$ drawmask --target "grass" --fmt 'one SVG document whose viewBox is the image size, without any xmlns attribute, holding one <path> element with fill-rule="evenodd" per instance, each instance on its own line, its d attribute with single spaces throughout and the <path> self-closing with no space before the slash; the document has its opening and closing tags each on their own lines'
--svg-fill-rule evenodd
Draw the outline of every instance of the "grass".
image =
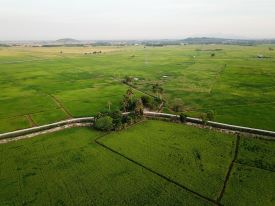
<svg viewBox="0 0 275 206">
<path fill-rule="evenodd" d="M 13 131 L 17 129 L 23 129 L 29 127 L 30 127 L 30 123 L 27 118 L 28 117 L 23 116 L 22 117 L 12 118 L 4 119 L 0 119 L 0 126 L 1 124 L 0 131 L 2 133 L 9 132 Z"/>
<path fill-rule="evenodd" d="M 212 45 L 189 45 L 187 46 L 171 46 L 159 48 L 150 47 L 144 48 L 140 46 L 136 47 L 77 47 L 39 48 L 13 47 L 0 49 L 0 63 L 1 67 L 0 86 L 1 91 L 0 98 L 0 118 L 2 119 L 52 111 L 57 111 L 58 106 L 49 95 L 54 95 L 74 117 L 94 115 L 99 111 L 108 109 L 107 104 L 111 101 L 113 110 L 117 109 L 122 95 L 128 88 L 120 82 L 125 74 L 140 79 L 133 83 L 135 87 L 145 92 L 152 94 L 152 84 L 160 83 L 164 89 L 164 96 L 167 101 L 166 107 L 168 112 L 175 98 L 181 98 L 184 103 L 184 112 L 193 116 L 199 116 L 203 112 L 211 110 L 215 111 L 215 120 L 227 123 L 266 129 L 274 130 L 275 98 L 275 78 L 274 65 L 275 51 L 269 51 L 269 45 L 247 46 Z M 54 119 L 52 114 L 44 122 L 56 121 L 60 119 L 58 113 Z M 84 55 L 85 52 L 100 51 L 104 52 L 100 55 Z M 259 53 L 272 58 L 262 59 L 255 58 Z M 217 49 L 215 57 L 211 57 L 211 53 Z M 5 131 L 5 125 L 0 125 L 1 129 Z M 164 74 L 169 78 L 163 78 Z"/>
<path fill-rule="evenodd" d="M 0 48 L 0 133 L 31 127 L 30 117 L 37 126 L 69 118 L 70 114 L 74 117 L 90 116 L 107 109 L 110 102 L 112 111 L 118 109 L 120 101 L 127 88 L 121 81 L 126 74 L 139 79 L 132 84 L 139 90 L 153 95 L 152 84 L 159 83 L 164 89 L 164 98 L 166 99 L 165 112 L 171 112 L 171 104 L 177 97 L 184 101 L 184 113 L 198 117 L 203 112 L 214 110 L 216 121 L 270 130 L 275 130 L 274 120 L 275 114 L 275 52 L 268 49 L 270 45 L 245 46 L 213 45 L 187 45 L 189 46 L 147 47 L 86 47 L 34 48 L 20 47 Z M 125 156 L 124 157 L 95 143 L 95 139 L 103 134 L 90 129 L 72 129 L 27 140 L 0 145 L 0 205 L 70 205 L 74 204 L 85 205 L 208 205 L 207 201 L 155 174 L 160 174 L 177 183 L 207 198 L 217 199 L 221 191 L 233 154 L 233 149 L 236 143 L 233 136 L 181 125 L 156 121 L 148 121 L 124 131 L 108 135 L 98 141 Z M 274 141 L 241 138 L 238 156 L 228 181 L 222 201 L 223 205 L 274 205 L 275 194 L 274 177 L 275 166 Z M 84 52 L 103 51 L 101 55 L 85 55 Z M 259 53 L 272 58 L 261 59 L 255 58 Z M 219 49 L 214 57 L 210 56 L 215 49 Z M 143 92 L 136 92 L 139 97 Z"/>
<path fill-rule="evenodd" d="M 88 128 L 79 128 L 69 129 L 50 134 L 45 134 L 38 137 L 0 145 L 0 201 L 0 205 L 42 205 L 46 203 L 52 205 L 69 205 L 73 204 L 88 205 L 213 205 L 208 199 L 215 201 L 220 195 L 230 163 L 231 163 L 237 138 L 231 135 L 205 129 L 167 122 L 150 120 L 137 124 L 123 131 L 107 134 Z M 274 178 L 274 141 L 241 137 L 239 147 L 238 154 L 221 200 L 221 205 L 274 205 L 274 193 L 275 189 Z"/>
<path fill-rule="evenodd" d="M 222 201 L 223 205 L 263 205 L 270 206 L 275 204 L 275 194 L 274 196 L 275 186 L 274 182 L 275 174 L 275 165 L 274 152 L 275 142 L 258 139 L 252 139 L 242 138 L 240 144 L 238 159 L 236 164 L 234 164 L 233 172 L 229 180 L 226 192 Z"/>
<path fill-rule="evenodd" d="M 37 125 L 42 125 L 52 123 L 52 122 L 64 120 L 68 118 L 67 114 L 61 109 L 53 109 L 55 110 L 45 111 L 47 112 L 38 113 L 31 115 L 32 118 Z"/>
<path fill-rule="evenodd" d="M 239 165 L 234 165 L 233 172 L 230 178 L 222 203 L 225 205 L 257 205 L 271 206 L 274 205 L 275 201 L 274 193 L 275 189 L 274 179 L 275 177 L 275 173 L 260 169 L 247 166 Z"/>
<path fill-rule="evenodd" d="M 239 157 L 237 161 L 238 162 L 242 164 L 243 164 L 261 169 L 269 170 L 275 172 L 275 145 L 273 141 L 269 141 L 265 140 L 257 139 L 250 140 L 250 139 L 243 138 L 240 144 Z"/>
<path fill-rule="evenodd" d="M 111 134 L 105 137 L 100 140 L 103 144 L 140 163 L 152 169 L 197 192 L 212 199 L 216 199 L 221 190 L 225 176 L 233 155 L 234 141 L 235 140 L 232 136 L 192 127 L 159 121 L 147 121 L 126 131 Z"/>
<path fill-rule="evenodd" d="M 16 142 L 0 146 L 1 157 L 0 162 L 1 166 L 0 175 L 0 205 L 111 205 L 209 205 L 209 203 L 144 169 L 96 144 L 93 140 L 103 134 L 91 129 L 85 128 L 80 129 L 70 129 L 52 134 L 43 135 L 35 138 Z"/>
</svg>

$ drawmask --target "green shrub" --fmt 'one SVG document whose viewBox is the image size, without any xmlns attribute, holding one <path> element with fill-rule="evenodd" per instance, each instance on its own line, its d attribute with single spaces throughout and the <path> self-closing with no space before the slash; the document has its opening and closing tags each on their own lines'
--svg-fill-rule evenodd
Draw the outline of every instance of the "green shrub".
<svg viewBox="0 0 275 206">
<path fill-rule="evenodd" d="M 145 107 L 152 108 L 153 106 L 153 99 L 151 97 L 145 95 L 141 96 L 141 98 L 142 102 Z"/>
<path fill-rule="evenodd" d="M 102 131 L 111 131 L 113 128 L 113 118 L 112 118 L 109 116 L 105 116 L 101 117 L 95 121 L 95 128 Z"/>
<path fill-rule="evenodd" d="M 137 99 L 134 104 L 134 113 L 136 116 L 140 116 L 144 114 L 143 113 L 144 107 L 141 99 Z"/>
<path fill-rule="evenodd" d="M 122 112 L 120 111 L 115 111 L 113 112 L 112 112 L 109 114 L 113 120 L 113 126 L 115 130 L 119 130 L 122 129 L 123 117 Z"/>
<path fill-rule="evenodd" d="M 182 113 L 180 115 L 180 121 L 182 122 L 186 122 L 187 115 L 186 115 Z"/>
</svg>

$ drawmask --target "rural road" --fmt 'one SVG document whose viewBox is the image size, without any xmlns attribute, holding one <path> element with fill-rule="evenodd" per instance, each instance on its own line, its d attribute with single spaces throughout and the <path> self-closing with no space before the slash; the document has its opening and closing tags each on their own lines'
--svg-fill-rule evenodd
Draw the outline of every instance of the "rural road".
<svg viewBox="0 0 275 206">
<path fill-rule="evenodd" d="M 85 117 L 81 118 L 75 118 L 67 120 L 41 126 L 37 126 L 30 128 L 0 134 L 0 144 L 4 144 L 9 142 L 32 137 L 37 136 L 41 134 L 50 133 L 61 130 L 73 127 L 83 127 L 92 126 L 94 121 L 94 117 Z M 222 131 L 227 132 L 243 133 L 255 135 L 260 135 L 261 138 L 270 139 L 275 140 L 275 132 L 273 131 L 264 130 L 253 128 L 239 126 L 210 121 L 208 121 L 205 127 L 216 128 Z M 169 118 L 167 119 L 176 118 L 180 116 L 171 114 L 154 112 L 145 111 L 144 114 L 145 117 L 158 118 Z M 194 125 L 202 125 L 203 123 L 202 119 L 187 117 L 186 120 L 187 123 L 191 123 Z M 127 115 L 130 113 L 123 113 L 123 115 Z"/>
</svg>

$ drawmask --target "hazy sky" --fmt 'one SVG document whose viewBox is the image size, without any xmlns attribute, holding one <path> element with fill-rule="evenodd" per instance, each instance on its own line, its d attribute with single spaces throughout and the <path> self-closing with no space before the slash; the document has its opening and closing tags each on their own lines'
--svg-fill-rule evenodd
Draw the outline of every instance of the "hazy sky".
<svg viewBox="0 0 275 206">
<path fill-rule="evenodd" d="M 167 38 L 182 38 L 190 36 L 228 36 L 256 38 L 275 38 L 275 0 L 0 0 L 0 40 L 48 40 L 68 37 L 85 40 L 100 39 L 144 39 Z"/>
</svg>

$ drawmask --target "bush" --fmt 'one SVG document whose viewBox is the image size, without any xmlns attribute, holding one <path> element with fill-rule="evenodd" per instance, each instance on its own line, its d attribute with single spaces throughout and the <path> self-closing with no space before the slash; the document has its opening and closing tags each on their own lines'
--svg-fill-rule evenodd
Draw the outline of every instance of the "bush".
<svg viewBox="0 0 275 206">
<path fill-rule="evenodd" d="M 103 116 L 105 117 L 101 117 L 95 121 L 95 128 L 101 131 L 111 131 L 113 128 L 113 118 L 112 118 L 109 116 Z"/>
<path fill-rule="evenodd" d="M 187 115 L 186 115 L 182 113 L 180 115 L 180 121 L 182 122 L 186 122 Z"/>
<path fill-rule="evenodd" d="M 127 84 L 131 83 L 133 79 L 133 78 L 129 76 L 125 76 L 123 82 Z"/>
<path fill-rule="evenodd" d="M 123 117 L 122 112 L 118 111 L 113 111 L 115 112 L 112 112 L 109 114 L 110 116 L 113 120 L 113 126 L 115 130 L 119 130 L 122 129 Z"/>
<path fill-rule="evenodd" d="M 152 108 L 153 106 L 153 101 L 151 97 L 145 95 L 141 96 L 141 98 L 142 102 L 145 107 Z"/>
<path fill-rule="evenodd" d="M 134 112 L 136 116 L 140 116 L 144 114 L 143 113 L 144 107 L 141 99 L 136 99 L 138 100 L 135 100 Z"/>
</svg>

